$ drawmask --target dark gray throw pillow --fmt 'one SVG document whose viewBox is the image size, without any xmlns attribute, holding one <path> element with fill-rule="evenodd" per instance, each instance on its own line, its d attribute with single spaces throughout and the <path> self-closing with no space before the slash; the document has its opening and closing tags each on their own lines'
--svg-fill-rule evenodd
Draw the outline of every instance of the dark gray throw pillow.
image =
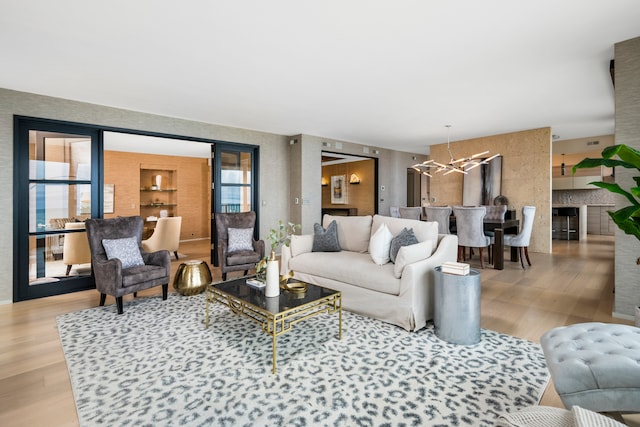
<svg viewBox="0 0 640 427">
<path fill-rule="evenodd" d="M 407 246 L 419 243 L 416 237 L 412 228 L 408 229 L 405 227 L 398 235 L 392 238 L 390 246 L 390 258 L 391 262 L 395 263 L 396 256 L 399 250 L 402 246 Z"/>
<path fill-rule="evenodd" d="M 334 219 L 327 227 L 326 230 L 318 223 L 314 224 L 314 234 L 312 252 L 339 252 L 341 249 L 338 241 L 337 224 Z"/>
</svg>

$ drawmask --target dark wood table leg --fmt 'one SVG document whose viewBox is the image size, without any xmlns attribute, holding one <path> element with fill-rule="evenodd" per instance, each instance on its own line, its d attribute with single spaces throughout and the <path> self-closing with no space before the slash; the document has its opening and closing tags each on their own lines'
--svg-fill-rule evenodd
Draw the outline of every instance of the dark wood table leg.
<svg viewBox="0 0 640 427">
<path fill-rule="evenodd" d="M 519 257 L 518 256 L 518 248 L 516 247 L 511 247 L 510 252 L 510 260 L 513 262 L 518 262 Z"/>
<path fill-rule="evenodd" d="M 500 270 L 504 269 L 504 230 L 500 228 L 496 228 L 494 231 L 494 254 L 493 252 L 494 269 L 498 269 Z"/>
</svg>

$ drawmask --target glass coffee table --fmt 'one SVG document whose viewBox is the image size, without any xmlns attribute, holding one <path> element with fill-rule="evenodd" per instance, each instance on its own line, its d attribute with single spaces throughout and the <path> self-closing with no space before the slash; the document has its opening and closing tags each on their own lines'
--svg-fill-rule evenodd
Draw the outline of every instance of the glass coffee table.
<svg viewBox="0 0 640 427">
<path fill-rule="evenodd" d="M 291 330 L 296 323 L 324 313 L 331 314 L 338 312 L 339 322 L 338 339 L 342 338 L 342 297 L 341 292 L 306 283 L 306 291 L 297 293 L 283 289 L 278 297 L 265 297 L 264 288 L 260 289 L 246 284 L 246 280 L 254 277 L 250 276 L 212 284 L 206 288 L 206 309 L 205 328 L 209 328 L 209 304 L 217 302 L 229 307 L 233 313 L 244 316 L 260 324 L 263 331 L 272 337 L 272 374 L 276 373 L 277 337 Z"/>
</svg>

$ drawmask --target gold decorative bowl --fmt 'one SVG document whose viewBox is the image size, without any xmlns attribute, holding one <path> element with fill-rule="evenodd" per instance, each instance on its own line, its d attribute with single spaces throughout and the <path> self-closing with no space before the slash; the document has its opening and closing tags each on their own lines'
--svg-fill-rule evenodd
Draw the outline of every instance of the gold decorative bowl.
<svg viewBox="0 0 640 427">
<path fill-rule="evenodd" d="M 307 289 L 307 283 L 298 281 L 297 279 L 293 279 L 293 273 L 289 271 L 289 273 L 280 277 L 280 288 L 287 291 L 298 294 L 306 293 Z"/>
<path fill-rule="evenodd" d="M 179 265 L 174 278 L 173 286 L 176 291 L 182 295 L 189 296 L 198 294 L 204 291 L 207 286 L 212 283 L 212 278 L 210 270 L 206 262 L 194 260 L 195 261 L 188 261 Z"/>
</svg>

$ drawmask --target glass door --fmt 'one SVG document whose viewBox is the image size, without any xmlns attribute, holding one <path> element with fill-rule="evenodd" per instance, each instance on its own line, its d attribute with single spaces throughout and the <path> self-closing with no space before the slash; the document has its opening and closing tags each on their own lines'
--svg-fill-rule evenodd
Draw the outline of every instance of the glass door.
<svg viewBox="0 0 640 427">
<path fill-rule="evenodd" d="M 215 165 L 213 174 L 212 191 L 213 209 L 211 217 L 212 221 L 211 227 L 212 231 L 212 246 L 211 261 L 213 265 L 218 266 L 217 247 L 217 233 L 215 225 L 215 213 L 227 213 L 255 211 L 258 218 L 257 171 L 257 161 L 258 147 L 238 144 L 216 143 L 212 148 L 212 157 Z M 258 222 L 254 230 L 254 235 L 257 239 L 259 235 Z"/>
<path fill-rule="evenodd" d="M 89 218 L 102 216 L 102 207 L 98 203 L 103 195 L 99 184 L 98 157 L 99 131 L 87 127 L 54 123 L 41 120 L 17 118 L 16 122 L 14 180 L 15 195 L 14 224 L 14 302 L 92 288 L 90 255 L 83 221 Z"/>
</svg>

